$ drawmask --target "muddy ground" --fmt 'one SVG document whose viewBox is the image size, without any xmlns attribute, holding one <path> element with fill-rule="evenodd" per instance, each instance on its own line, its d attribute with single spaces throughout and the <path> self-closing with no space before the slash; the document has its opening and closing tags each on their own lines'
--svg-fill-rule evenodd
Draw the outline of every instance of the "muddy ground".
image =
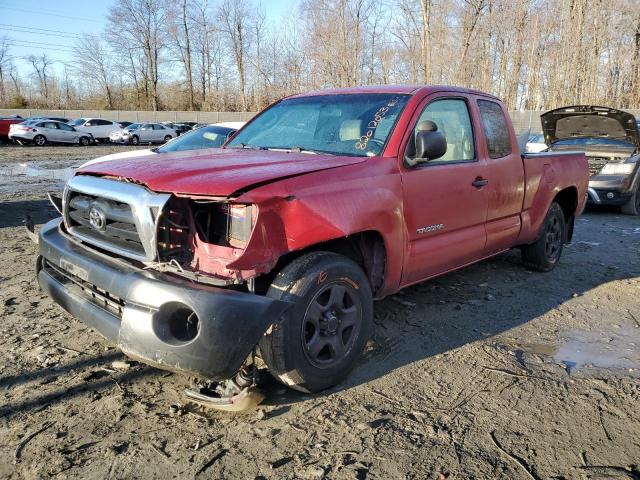
<svg viewBox="0 0 640 480">
<path fill-rule="evenodd" d="M 577 221 L 574 243 L 565 249 L 561 264 L 550 274 L 533 273 L 522 267 L 515 251 L 402 292 L 375 304 L 376 333 L 363 360 L 344 384 L 319 395 L 292 393 L 273 381 L 266 383 L 267 402 L 255 411 L 234 415 L 207 410 L 187 402 L 181 391 L 188 385 L 184 378 L 126 360 L 104 340 L 65 313 L 37 289 L 34 274 L 36 246 L 28 241 L 20 227 L 23 212 L 30 212 L 39 224 L 54 213 L 43 199 L 47 190 L 61 188 L 60 181 L 37 169 L 65 168 L 122 147 L 0 147 L 0 309 L 3 325 L 0 338 L 0 478 L 368 478 L 507 478 L 511 479 L 640 478 L 640 220 L 609 210 L 589 211 Z M 26 172 L 20 161 L 36 168 Z"/>
</svg>

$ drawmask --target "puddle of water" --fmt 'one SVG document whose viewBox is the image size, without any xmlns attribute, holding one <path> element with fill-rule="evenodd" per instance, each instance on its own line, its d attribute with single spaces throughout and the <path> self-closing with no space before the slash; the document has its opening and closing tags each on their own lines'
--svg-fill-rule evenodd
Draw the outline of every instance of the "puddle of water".
<svg viewBox="0 0 640 480">
<path fill-rule="evenodd" d="M 565 334 L 566 340 L 558 346 L 553 358 L 560 363 L 564 364 L 569 373 L 584 367 L 606 369 L 615 369 L 636 370 L 640 368 L 640 328 L 624 326 L 617 328 L 611 326 L 604 331 L 570 331 Z"/>
<path fill-rule="evenodd" d="M 640 328 L 633 326 L 623 326 L 609 325 L 599 330 L 574 330 L 563 332 L 562 337 L 557 344 L 539 343 L 517 344 L 516 357 L 520 364 L 524 364 L 524 358 L 518 358 L 518 353 L 531 353 L 543 357 L 551 358 L 556 362 L 563 365 L 568 373 L 572 374 L 580 369 L 585 368 L 640 371 Z"/>
<path fill-rule="evenodd" d="M 72 176 L 75 170 L 73 167 L 49 169 L 25 164 L 21 163 L 22 164 L 7 166 L 0 168 L 0 175 L 13 176 L 18 176 L 23 175 L 29 177 L 36 177 L 54 180 L 61 180 L 66 181 Z"/>
</svg>

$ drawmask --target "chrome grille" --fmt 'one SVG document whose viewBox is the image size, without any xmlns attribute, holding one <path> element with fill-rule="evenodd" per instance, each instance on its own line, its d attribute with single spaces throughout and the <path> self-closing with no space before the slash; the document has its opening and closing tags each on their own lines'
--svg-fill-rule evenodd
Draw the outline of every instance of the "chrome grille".
<svg viewBox="0 0 640 480">
<path fill-rule="evenodd" d="M 68 216 L 70 220 L 70 227 L 87 237 L 100 241 L 105 241 L 124 249 L 133 251 L 140 255 L 146 254 L 136 227 L 131 207 L 125 203 L 71 191 L 68 200 Z M 91 212 L 97 211 L 104 215 L 105 223 L 103 228 L 98 228 L 91 224 Z"/>
<path fill-rule="evenodd" d="M 66 227 L 70 233 L 84 242 L 114 253 L 142 261 L 154 261 L 157 256 L 157 222 L 163 207 L 171 195 L 153 193 L 142 186 L 130 183 L 96 177 L 78 175 L 73 177 L 66 186 L 63 201 L 63 210 Z"/>
</svg>

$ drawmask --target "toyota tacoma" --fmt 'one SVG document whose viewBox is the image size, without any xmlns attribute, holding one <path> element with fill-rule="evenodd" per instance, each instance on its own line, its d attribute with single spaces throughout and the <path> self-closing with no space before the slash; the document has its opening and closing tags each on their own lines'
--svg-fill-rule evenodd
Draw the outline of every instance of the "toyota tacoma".
<svg viewBox="0 0 640 480">
<path fill-rule="evenodd" d="M 574 152 L 520 155 L 508 113 L 498 98 L 476 91 L 452 87 L 384 86 L 319 91 L 284 98 L 261 112 L 221 148 L 165 153 L 85 165 L 67 182 L 60 207 L 62 217 L 45 224 L 39 232 L 38 280 L 42 288 L 66 310 L 117 345 L 126 355 L 154 366 L 201 379 L 199 385 L 235 379 L 235 387 L 251 384 L 247 367 L 257 355 L 280 382 L 299 391 L 316 392 L 341 382 L 356 362 L 372 332 L 373 302 L 401 289 L 517 247 L 528 267 L 547 272 L 555 267 L 586 201 L 588 177 L 586 155 Z"/>
</svg>

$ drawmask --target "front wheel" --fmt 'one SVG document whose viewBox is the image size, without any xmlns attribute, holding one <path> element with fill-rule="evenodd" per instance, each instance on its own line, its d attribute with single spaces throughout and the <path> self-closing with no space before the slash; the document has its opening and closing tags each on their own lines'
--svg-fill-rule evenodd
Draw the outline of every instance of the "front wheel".
<svg viewBox="0 0 640 480">
<path fill-rule="evenodd" d="M 541 234 L 535 243 L 521 247 L 522 257 L 525 265 L 535 270 L 544 272 L 552 270 L 556 266 L 560 259 L 565 241 L 567 237 L 566 232 L 566 224 L 563 210 L 557 202 L 553 202 L 550 207 L 545 218 Z"/>
<path fill-rule="evenodd" d="M 170 135 L 168 135 L 164 137 L 164 143 L 166 143 L 172 139 L 172 136 Z"/>
<path fill-rule="evenodd" d="M 640 183 L 638 187 L 633 194 L 625 204 L 621 206 L 621 210 L 623 214 L 632 215 L 636 216 L 640 215 Z"/>
<path fill-rule="evenodd" d="M 284 268 L 275 278 L 267 294 L 271 298 L 292 302 L 293 306 L 268 331 L 262 338 L 259 345 L 262 357 L 273 376 L 289 387 L 304 392 L 317 392 L 340 383 L 352 369 L 363 350 L 372 330 L 373 316 L 372 294 L 368 279 L 362 269 L 349 258 L 331 252 L 314 252 L 299 257 Z"/>
<path fill-rule="evenodd" d="M 46 138 L 42 135 L 36 135 L 33 140 L 33 143 L 38 146 L 44 146 L 46 143 Z"/>
<path fill-rule="evenodd" d="M 82 146 L 88 146 L 90 143 L 89 137 L 83 136 L 79 138 L 79 144 Z"/>
<path fill-rule="evenodd" d="M 131 139 L 131 144 L 134 145 L 138 145 L 139 143 L 139 137 L 134 135 Z"/>
</svg>

